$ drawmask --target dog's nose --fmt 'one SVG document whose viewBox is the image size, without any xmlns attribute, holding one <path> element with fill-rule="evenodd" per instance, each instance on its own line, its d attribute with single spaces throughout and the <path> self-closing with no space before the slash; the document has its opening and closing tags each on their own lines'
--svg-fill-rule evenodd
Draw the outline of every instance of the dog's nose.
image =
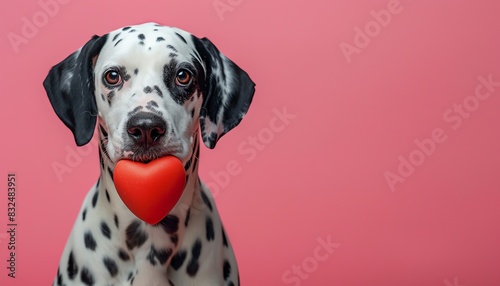
<svg viewBox="0 0 500 286">
<path fill-rule="evenodd" d="M 160 139 L 165 133 L 166 128 L 166 124 L 164 120 L 159 116 L 155 114 L 151 113 L 142 112 L 132 116 L 128 121 L 127 126 L 127 130 L 128 134 L 136 144 L 149 146 L 152 145 Z"/>
</svg>

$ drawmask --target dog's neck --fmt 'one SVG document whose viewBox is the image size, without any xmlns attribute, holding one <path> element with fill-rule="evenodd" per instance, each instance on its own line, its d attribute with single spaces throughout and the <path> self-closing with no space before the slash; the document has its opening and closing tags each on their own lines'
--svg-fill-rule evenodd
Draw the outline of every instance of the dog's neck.
<svg viewBox="0 0 500 286">
<path fill-rule="evenodd" d="M 201 182 L 198 175 L 198 164 L 200 143 L 198 131 L 193 135 L 194 140 L 190 148 L 191 153 L 184 159 L 183 163 L 186 173 L 186 183 L 181 197 L 174 208 L 171 212 L 181 218 L 185 216 L 186 212 L 190 209 L 193 204 L 193 196 L 201 191 Z M 125 205 L 117 194 L 113 178 L 113 173 L 115 165 L 105 152 L 103 144 L 99 144 L 99 157 L 101 170 L 97 188 L 101 198 L 105 196 L 111 205 L 112 209 L 118 217 L 123 217 L 127 220 L 134 219 L 135 217 Z M 104 142 L 102 136 L 100 133 L 100 142 Z"/>
</svg>

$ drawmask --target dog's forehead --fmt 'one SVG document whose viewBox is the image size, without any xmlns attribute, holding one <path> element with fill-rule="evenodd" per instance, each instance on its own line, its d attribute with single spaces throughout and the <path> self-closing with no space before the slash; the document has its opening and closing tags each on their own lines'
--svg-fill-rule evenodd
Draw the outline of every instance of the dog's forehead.
<svg viewBox="0 0 500 286">
<path fill-rule="evenodd" d="M 200 58 L 195 48 L 191 34 L 178 28 L 160 25 L 155 23 L 147 23 L 138 25 L 128 26 L 116 30 L 109 33 L 107 44 L 103 48 L 104 53 L 114 56 L 125 55 L 130 56 L 132 51 L 136 52 L 140 51 L 143 53 L 149 52 L 153 55 L 163 54 L 173 56 L 181 55 L 187 58 Z"/>
</svg>

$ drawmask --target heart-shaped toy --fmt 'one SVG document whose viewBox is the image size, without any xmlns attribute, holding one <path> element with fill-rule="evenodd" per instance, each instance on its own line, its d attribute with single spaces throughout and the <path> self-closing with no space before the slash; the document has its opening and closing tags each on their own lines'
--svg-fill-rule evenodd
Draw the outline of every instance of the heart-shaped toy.
<svg viewBox="0 0 500 286">
<path fill-rule="evenodd" d="M 172 209 L 179 200 L 185 186 L 185 171 L 182 162 L 177 158 L 173 156 L 167 156 L 145 163 L 137 162 L 129 160 L 121 160 L 116 164 L 113 177 L 116 189 L 120 197 L 129 210 L 140 219 L 152 225 L 156 224 L 162 220 Z"/>
</svg>

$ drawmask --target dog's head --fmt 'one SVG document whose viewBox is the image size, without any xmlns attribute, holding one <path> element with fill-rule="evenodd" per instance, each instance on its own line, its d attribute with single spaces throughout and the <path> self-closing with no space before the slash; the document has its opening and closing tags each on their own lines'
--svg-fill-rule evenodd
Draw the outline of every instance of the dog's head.
<svg viewBox="0 0 500 286">
<path fill-rule="evenodd" d="M 81 146 L 91 141 L 97 121 L 104 143 L 105 151 L 114 163 L 124 158 L 142 161 L 147 161 L 166 155 L 173 155 L 181 159 L 186 158 L 200 126 L 203 141 L 207 147 L 214 148 L 219 138 L 237 125 L 247 112 L 254 93 L 254 84 L 246 73 L 224 55 L 206 38 L 200 39 L 180 29 L 148 23 L 135 26 L 125 27 L 102 36 L 95 36 L 81 48 L 51 69 L 44 83 L 50 101 L 57 115 L 73 133 L 77 145 Z"/>
</svg>

